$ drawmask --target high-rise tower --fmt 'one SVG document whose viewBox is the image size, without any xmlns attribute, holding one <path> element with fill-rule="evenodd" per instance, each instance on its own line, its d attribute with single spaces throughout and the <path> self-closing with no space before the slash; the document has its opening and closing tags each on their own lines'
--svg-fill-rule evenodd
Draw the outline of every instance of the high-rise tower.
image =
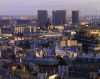
<svg viewBox="0 0 100 79">
<path fill-rule="evenodd" d="M 38 23 L 41 28 L 45 27 L 48 20 L 48 12 L 45 10 L 38 10 Z"/>
<path fill-rule="evenodd" d="M 66 24 L 66 10 L 55 10 L 57 11 L 53 11 L 52 14 L 52 21 L 53 25 L 61 25 Z"/>
<path fill-rule="evenodd" d="M 79 25 L 80 24 L 79 11 L 75 10 L 77 11 L 72 11 L 72 24 L 75 25 Z"/>
</svg>

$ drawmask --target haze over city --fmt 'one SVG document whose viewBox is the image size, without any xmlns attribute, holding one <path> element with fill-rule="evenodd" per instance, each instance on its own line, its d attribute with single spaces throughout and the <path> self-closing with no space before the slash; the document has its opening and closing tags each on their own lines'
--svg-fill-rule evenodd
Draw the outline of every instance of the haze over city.
<svg viewBox="0 0 100 79">
<path fill-rule="evenodd" d="M 0 79 L 100 79 L 100 0 L 0 0 Z"/>
<path fill-rule="evenodd" d="M 4 0 L 0 0 L 0 15 L 36 15 L 36 11 L 40 9 L 45 9 L 49 11 L 49 14 L 52 10 L 57 9 L 65 9 L 69 11 L 74 10 L 79 10 L 83 12 L 83 14 L 88 15 L 96 15 L 96 10 L 98 10 L 98 14 L 99 14 L 100 4 L 99 6 L 100 1 L 98 0 L 8 0 L 10 1 Z"/>
</svg>

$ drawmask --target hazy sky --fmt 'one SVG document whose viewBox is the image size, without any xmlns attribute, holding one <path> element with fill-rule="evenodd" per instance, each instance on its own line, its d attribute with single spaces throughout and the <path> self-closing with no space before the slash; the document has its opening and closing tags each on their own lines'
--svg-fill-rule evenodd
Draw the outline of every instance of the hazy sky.
<svg viewBox="0 0 100 79">
<path fill-rule="evenodd" d="M 41 9 L 45 10 L 43 9 L 45 9 L 49 11 L 50 12 L 52 11 L 50 10 L 60 9 L 64 9 L 68 10 L 69 13 L 71 10 L 80 10 L 80 11 L 84 13 L 82 14 L 96 14 L 96 10 L 98 10 L 98 14 L 100 14 L 99 11 L 100 13 L 99 8 L 100 10 L 100 0 L 0 0 L 0 15 L 34 15 L 36 14 L 36 10 Z"/>
</svg>

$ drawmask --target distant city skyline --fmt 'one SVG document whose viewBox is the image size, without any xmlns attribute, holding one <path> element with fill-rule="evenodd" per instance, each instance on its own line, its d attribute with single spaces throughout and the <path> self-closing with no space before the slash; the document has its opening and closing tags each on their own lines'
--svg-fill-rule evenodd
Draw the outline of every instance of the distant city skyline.
<svg viewBox="0 0 100 79">
<path fill-rule="evenodd" d="M 96 15 L 98 10 L 98 15 L 100 15 L 100 9 L 99 11 L 100 7 L 99 3 L 100 5 L 100 0 L 0 0 L 0 15 L 36 15 L 38 9 L 39 10 L 43 10 L 41 9 L 46 10 L 48 10 L 49 14 L 53 13 L 50 11 L 55 10 L 63 10 L 63 9 L 68 11 L 69 14 L 72 10 L 79 10 L 81 11 L 83 15 Z"/>
</svg>

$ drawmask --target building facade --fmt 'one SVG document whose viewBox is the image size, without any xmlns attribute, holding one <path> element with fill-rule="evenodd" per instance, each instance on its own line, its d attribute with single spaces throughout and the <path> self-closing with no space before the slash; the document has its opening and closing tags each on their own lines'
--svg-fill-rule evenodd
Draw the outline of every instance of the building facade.
<svg viewBox="0 0 100 79">
<path fill-rule="evenodd" d="M 72 24 L 75 25 L 79 25 L 80 21 L 79 15 L 79 11 L 72 11 Z"/>
<path fill-rule="evenodd" d="M 57 25 L 55 26 L 66 24 L 66 10 L 55 10 L 57 11 L 53 11 L 52 14 L 52 19 L 53 25 Z"/>
<path fill-rule="evenodd" d="M 39 27 L 43 28 L 44 27 L 45 27 L 48 20 L 48 12 L 45 10 L 38 10 L 38 23 Z"/>
</svg>

